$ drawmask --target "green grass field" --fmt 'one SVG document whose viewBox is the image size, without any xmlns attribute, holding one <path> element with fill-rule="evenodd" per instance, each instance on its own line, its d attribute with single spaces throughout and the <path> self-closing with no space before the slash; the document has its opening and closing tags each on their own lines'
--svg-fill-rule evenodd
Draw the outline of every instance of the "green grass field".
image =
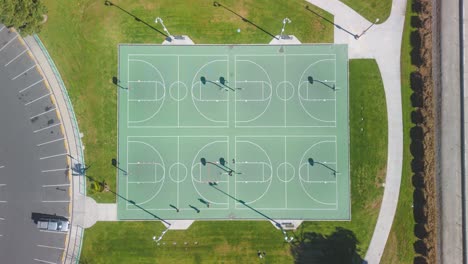
<svg viewBox="0 0 468 264">
<path fill-rule="evenodd" d="M 387 119 L 383 86 L 378 68 L 374 60 L 350 60 L 350 112 L 351 162 L 352 222 L 306 222 L 294 233 L 297 242 L 291 246 L 283 242 L 282 234 L 268 222 L 259 221 L 229 221 L 195 222 L 187 231 L 169 231 L 164 238 L 166 245 L 157 246 L 152 240 L 152 235 L 159 235 L 164 228 L 162 224 L 153 222 L 127 222 L 99 223 L 85 231 L 82 255 L 81 259 L 82 263 L 196 263 L 253 263 L 259 261 L 256 254 L 257 250 L 267 251 L 267 263 L 292 263 L 296 261 L 310 261 L 315 259 L 314 253 L 317 248 L 322 248 L 334 241 L 332 253 L 339 253 L 341 247 L 336 247 L 337 243 L 348 248 L 355 249 L 356 254 L 363 257 L 370 241 L 377 217 L 383 192 L 381 185 L 385 176 L 387 145 Z M 347 263 L 333 261 L 332 263 Z M 303 252 L 300 248 L 308 250 Z M 357 241 L 353 240 L 354 235 Z"/>
<path fill-rule="evenodd" d="M 105 6 L 103 1 L 82 0 L 76 1 L 65 1 L 45 0 L 49 19 L 40 36 L 63 76 L 77 116 L 80 129 L 84 134 L 85 158 L 89 167 L 88 175 L 100 181 L 104 180 L 111 188 L 115 189 L 116 175 L 115 169 L 111 165 L 111 159 L 116 157 L 117 145 L 117 121 L 116 88 L 112 83 L 112 77 L 117 75 L 117 43 L 162 43 L 164 37 L 152 29 L 116 7 Z M 160 28 L 153 22 L 156 16 L 161 16 L 172 34 L 188 34 L 197 43 L 268 43 L 272 38 L 224 9 L 213 7 L 212 1 L 190 0 L 137 1 L 126 0 L 113 2 L 128 12 L 151 25 Z M 296 0 L 279 3 L 266 0 L 247 0 L 241 1 L 227 0 L 220 2 L 275 35 L 281 29 L 283 16 L 288 17 L 294 22 L 287 26 L 287 32 L 294 35 L 305 43 L 333 43 L 333 27 L 304 9 L 305 2 Z M 89 189 L 88 194 L 98 202 L 115 202 L 115 196 L 108 192 L 96 193 Z M 334 20 L 331 15 L 320 10 L 315 10 L 330 20 Z M 241 33 L 237 33 L 237 28 L 241 29 Z"/>
<path fill-rule="evenodd" d="M 349 6 L 368 20 L 372 22 L 379 18 L 379 23 L 383 23 L 390 15 L 392 3 L 392 0 L 371 0 L 367 1 L 359 0 L 339 0 Z"/>
<path fill-rule="evenodd" d="M 411 7 L 413 1 L 409 0 L 407 4 L 405 23 L 402 42 L 401 63 L 402 97 L 403 123 L 404 142 L 403 146 L 403 161 L 402 176 L 398 206 L 393 224 L 382 259 L 381 263 L 386 264 L 397 263 L 408 264 L 412 263 L 415 255 L 413 248 L 413 244 L 416 240 L 413 230 L 415 222 L 413 216 L 413 211 L 412 207 L 413 201 L 413 192 L 411 163 L 412 157 L 410 150 L 410 145 L 411 141 L 410 134 L 410 130 L 414 125 L 411 120 L 411 113 L 415 108 L 412 106 L 410 98 L 412 91 L 409 80 L 410 73 L 417 68 L 411 64 L 411 58 L 410 53 L 412 49 L 410 42 L 410 33 L 415 29 L 411 27 L 410 20 L 411 16 L 416 14 L 412 12 Z"/>
</svg>

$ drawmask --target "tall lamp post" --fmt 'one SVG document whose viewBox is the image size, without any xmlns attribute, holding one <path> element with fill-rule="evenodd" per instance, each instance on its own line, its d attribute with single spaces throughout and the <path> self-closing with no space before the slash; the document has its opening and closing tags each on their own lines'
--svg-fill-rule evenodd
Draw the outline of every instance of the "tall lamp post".
<svg viewBox="0 0 468 264">
<path fill-rule="evenodd" d="M 291 23 L 291 20 L 288 18 L 284 18 L 283 20 L 283 24 L 280 35 L 280 38 L 283 39 L 285 27 L 287 23 Z"/>
<path fill-rule="evenodd" d="M 175 38 L 170 34 L 168 30 L 165 26 L 162 19 L 163 18 L 157 17 L 155 20 L 156 25 L 158 22 L 162 25 L 163 29 L 167 34 L 169 39 L 171 39 L 171 40 Z"/>
</svg>

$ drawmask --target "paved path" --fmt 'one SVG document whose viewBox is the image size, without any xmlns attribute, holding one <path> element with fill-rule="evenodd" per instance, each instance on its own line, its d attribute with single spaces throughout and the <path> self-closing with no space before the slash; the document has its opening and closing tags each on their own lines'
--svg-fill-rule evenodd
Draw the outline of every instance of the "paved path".
<svg viewBox="0 0 468 264">
<path fill-rule="evenodd" d="M 334 23 L 340 27 L 335 27 L 334 35 L 335 43 L 345 43 L 349 45 L 349 58 L 375 58 L 382 75 L 387 105 L 388 121 L 388 148 L 387 171 L 384 195 L 379 215 L 372 239 L 364 260 L 371 264 L 380 262 L 396 211 L 400 187 L 402 170 L 403 132 L 401 97 L 400 63 L 401 45 L 406 6 L 406 0 L 394 0 L 392 4 L 391 16 L 382 24 L 376 25 L 356 40 L 353 34 L 359 35 L 372 24 L 338 0 L 307 0 L 311 3 L 325 10 L 334 15 Z"/>
</svg>

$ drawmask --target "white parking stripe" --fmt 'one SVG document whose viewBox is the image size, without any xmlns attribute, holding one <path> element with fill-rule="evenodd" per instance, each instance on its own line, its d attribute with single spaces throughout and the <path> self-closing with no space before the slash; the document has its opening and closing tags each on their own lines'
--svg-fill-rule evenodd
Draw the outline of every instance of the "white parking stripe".
<svg viewBox="0 0 468 264">
<path fill-rule="evenodd" d="M 11 60 L 6 64 L 3 66 L 6 67 L 7 66 L 19 57 L 24 54 L 27 50 L 28 49 L 25 50 L 16 56 L 16 57 Z"/>
<path fill-rule="evenodd" d="M 55 184 L 53 185 L 42 185 L 42 187 L 55 187 L 66 186 L 70 186 L 70 184 Z"/>
<path fill-rule="evenodd" d="M 6 166 L 0 166 L 0 169 L 4 168 Z"/>
<path fill-rule="evenodd" d="M 43 201 L 41 202 L 48 203 L 67 203 L 71 201 L 67 200 L 58 200 L 56 201 Z"/>
<path fill-rule="evenodd" d="M 7 42 L 1 49 L 0 47 L 0 51 L 4 49 L 6 47 L 19 36 L 17 34 L 14 38 L 9 41 L 8 40 L 8 44 Z"/>
<path fill-rule="evenodd" d="M 61 153 L 63 154 L 59 154 L 43 157 L 41 157 L 40 160 L 41 160 L 57 157 L 66 155 L 69 153 Z"/>
<path fill-rule="evenodd" d="M 65 235 L 68 233 L 66 232 L 53 231 L 45 230 L 40 230 L 38 231 L 47 233 L 60 234 Z"/>
<path fill-rule="evenodd" d="M 30 119 L 33 119 L 39 116 L 43 115 L 52 111 L 56 110 L 56 108 L 52 108 L 54 109 L 51 109 L 47 111 L 41 113 L 37 115 L 31 117 Z"/>
<path fill-rule="evenodd" d="M 24 105 L 26 106 L 39 100 L 51 95 L 51 93 L 47 93 L 49 94 L 46 94 L 38 98 L 34 99 L 34 100 L 27 103 Z"/>
<path fill-rule="evenodd" d="M 43 245 L 37 245 L 38 247 L 47 248 L 53 249 L 64 250 L 65 248 L 56 247 Z"/>
<path fill-rule="evenodd" d="M 52 264 L 56 264 L 58 263 L 43 260 L 38 259 L 34 259 L 35 261 L 43 263 Z"/>
<path fill-rule="evenodd" d="M 47 144 L 59 141 L 64 140 L 64 138 L 60 138 L 58 139 L 57 139 L 50 141 L 38 144 L 36 145 L 39 146 L 46 145 Z"/>
<path fill-rule="evenodd" d="M 26 90 L 43 81 L 44 79 L 43 78 L 38 81 L 19 91 L 19 93 L 21 93 Z"/>
<path fill-rule="evenodd" d="M 11 80 L 15 80 L 16 79 L 33 68 L 36 66 L 35 64 L 33 65 L 29 68 L 23 72 L 11 79 Z"/>
<path fill-rule="evenodd" d="M 33 131 L 33 133 L 38 133 L 36 132 L 42 131 L 46 129 L 60 125 L 62 123 L 59 123 L 46 127 Z"/>
<path fill-rule="evenodd" d="M 68 168 L 61 168 L 59 169 L 55 169 L 45 170 L 40 171 L 42 172 L 52 172 L 59 171 L 68 170 Z"/>
</svg>

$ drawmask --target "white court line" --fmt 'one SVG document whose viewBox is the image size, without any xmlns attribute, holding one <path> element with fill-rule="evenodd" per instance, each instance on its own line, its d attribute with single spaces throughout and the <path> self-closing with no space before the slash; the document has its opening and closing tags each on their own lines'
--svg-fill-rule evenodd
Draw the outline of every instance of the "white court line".
<svg viewBox="0 0 468 264">
<path fill-rule="evenodd" d="M 50 264 L 56 264 L 58 263 L 43 260 L 39 259 L 35 259 L 37 258 L 33 259 L 34 260 L 38 262 Z"/>
<path fill-rule="evenodd" d="M 67 170 L 70 168 L 61 168 L 59 169 L 55 169 L 45 170 L 40 171 L 42 172 L 51 172 L 58 171 Z"/>
<path fill-rule="evenodd" d="M 19 74 L 10 80 L 15 80 L 16 79 L 33 68 L 37 66 L 35 64 L 33 65 L 29 68 L 23 72 Z"/>
<path fill-rule="evenodd" d="M 42 113 L 39 114 L 31 117 L 30 119 L 32 119 L 45 114 L 50 112 L 56 110 L 56 108 L 52 108 L 54 109 L 51 109 Z"/>
<path fill-rule="evenodd" d="M 66 186 L 70 186 L 70 184 L 55 184 L 53 185 L 42 185 L 42 187 L 55 187 Z"/>
<path fill-rule="evenodd" d="M 46 94 L 38 98 L 34 99 L 34 100 L 27 103 L 24 105 L 26 106 L 39 100 L 44 98 L 45 97 L 49 96 L 50 94 L 51 96 L 51 93 L 47 93 L 49 94 Z"/>
<path fill-rule="evenodd" d="M 60 125 L 62 123 L 59 123 L 46 127 L 33 131 L 33 133 L 36 133 L 47 129 L 50 128 Z"/>
<path fill-rule="evenodd" d="M 36 145 L 39 146 L 40 146 L 55 142 L 62 140 L 64 140 L 64 138 L 60 138 L 58 139 L 57 139 L 50 141 L 38 144 Z"/>
<path fill-rule="evenodd" d="M 19 93 L 21 93 L 26 90 L 43 81 L 44 79 L 43 78 L 38 81 L 19 91 Z"/>
<path fill-rule="evenodd" d="M 24 51 L 19 54 L 14 58 L 11 60 L 6 64 L 3 66 L 6 67 L 7 66 L 23 54 L 28 50 L 26 48 Z"/>
<path fill-rule="evenodd" d="M 61 153 L 63 154 L 59 154 L 43 157 L 41 157 L 40 160 L 48 159 L 51 158 L 61 156 L 69 154 L 67 153 Z"/>
<path fill-rule="evenodd" d="M 40 202 L 47 203 L 68 203 L 71 201 L 67 200 L 58 200 L 56 201 L 42 201 Z"/>
<path fill-rule="evenodd" d="M 65 250 L 65 248 L 57 247 L 43 245 L 39 245 L 39 244 L 36 246 L 44 248 L 56 249 L 61 250 Z"/>
<path fill-rule="evenodd" d="M 16 36 L 9 41 L 1 48 L 0 47 L 0 51 L 1 51 L 6 47 L 19 36 L 18 35 L 17 33 Z"/>
</svg>

